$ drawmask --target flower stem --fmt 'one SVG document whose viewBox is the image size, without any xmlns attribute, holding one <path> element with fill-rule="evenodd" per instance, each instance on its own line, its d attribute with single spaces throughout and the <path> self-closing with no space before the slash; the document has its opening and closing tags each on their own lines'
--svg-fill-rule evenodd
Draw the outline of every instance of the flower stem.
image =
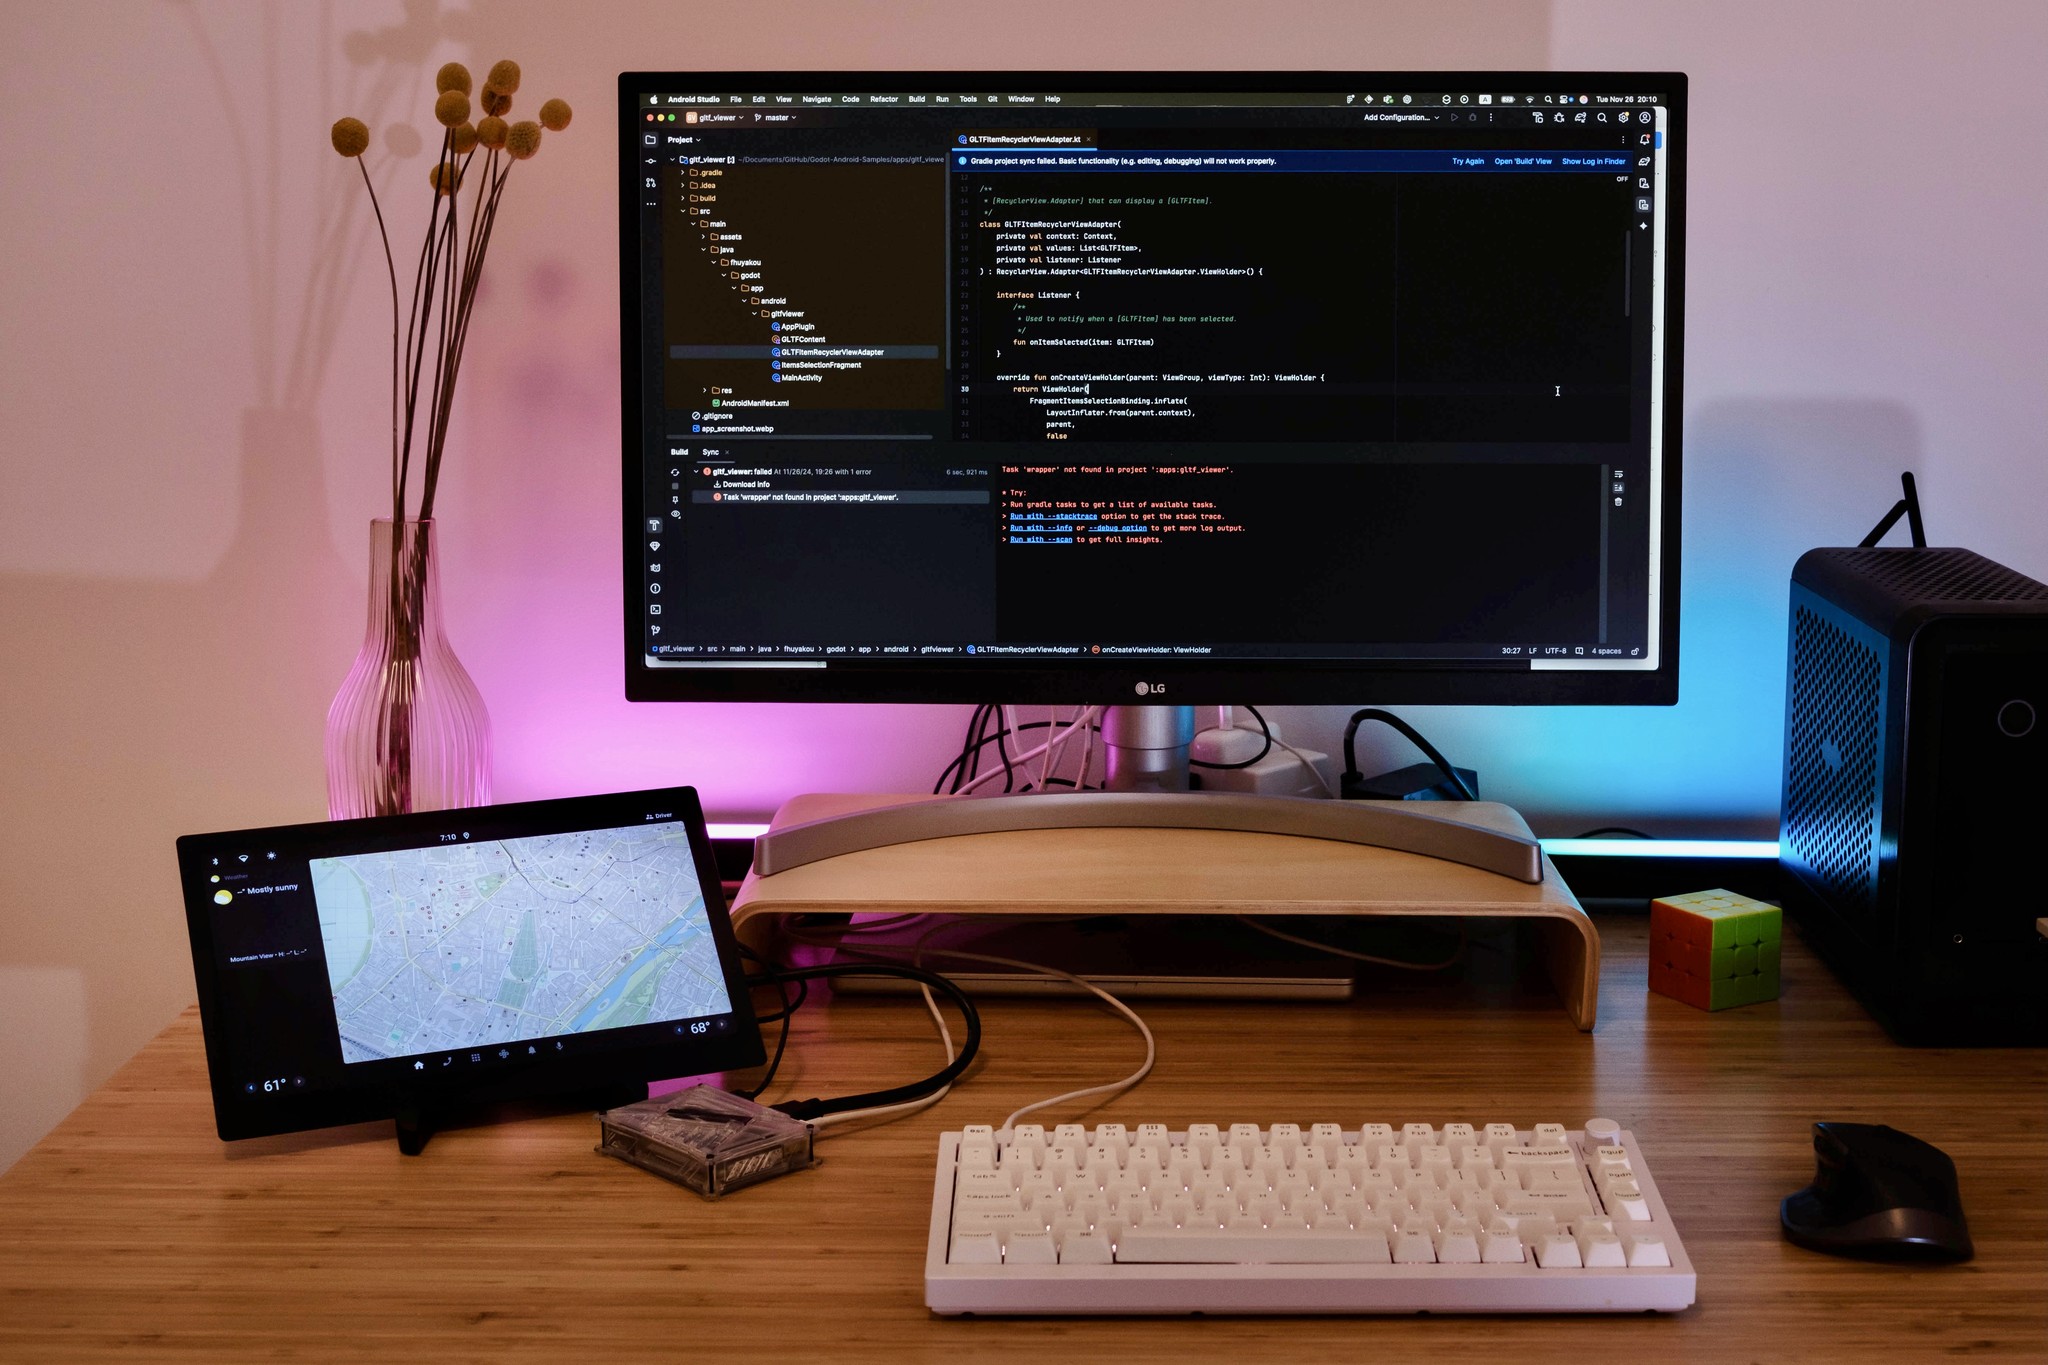
<svg viewBox="0 0 2048 1365">
<path fill-rule="evenodd" d="M 392 439 L 391 470 L 395 522 L 402 519 L 402 488 L 399 483 L 399 413 L 401 378 L 401 366 L 399 346 L 400 317 L 396 292 L 395 265 L 392 257 L 388 233 L 374 188 L 360 156 L 354 158 L 361 172 L 373 206 L 387 263 L 387 272 L 390 283 L 393 323 L 393 348 L 391 402 Z"/>
</svg>

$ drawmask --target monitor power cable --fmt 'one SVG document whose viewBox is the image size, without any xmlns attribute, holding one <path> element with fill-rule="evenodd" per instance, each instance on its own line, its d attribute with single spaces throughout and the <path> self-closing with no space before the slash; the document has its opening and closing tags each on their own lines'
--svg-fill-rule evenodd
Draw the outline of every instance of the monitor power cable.
<svg viewBox="0 0 2048 1365">
<path fill-rule="evenodd" d="M 1349 719 L 1343 737 L 1343 754 L 1345 766 L 1342 782 L 1345 789 L 1349 789 L 1362 779 L 1355 756 L 1355 738 L 1360 725 L 1367 721 L 1375 721 L 1389 726 L 1408 739 L 1445 777 L 1451 788 L 1459 793 L 1459 799 L 1470 801 L 1477 800 L 1476 794 L 1458 771 L 1433 744 L 1411 725 L 1392 713 L 1378 708 L 1365 708 L 1357 711 Z"/>
</svg>

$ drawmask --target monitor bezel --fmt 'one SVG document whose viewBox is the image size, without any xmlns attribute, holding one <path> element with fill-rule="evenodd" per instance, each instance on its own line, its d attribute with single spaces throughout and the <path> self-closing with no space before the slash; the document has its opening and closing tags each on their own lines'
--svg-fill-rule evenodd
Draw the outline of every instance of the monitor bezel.
<svg viewBox="0 0 2048 1365">
<path fill-rule="evenodd" d="M 761 72 L 621 72 L 618 83 L 622 483 L 621 562 L 625 697 L 634 702 L 978 703 L 993 698 L 1028 704 L 1227 704 L 1250 700 L 1286 704 L 1344 704 L 1671 705 L 1678 700 L 1684 316 L 1687 76 L 1680 72 L 1432 71 L 1391 72 L 819 71 Z M 978 661 L 972 668 L 929 663 L 835 663 L 828 668 L 744 667 L 657 668 L 646 664 L 641 638 L 639 548 L 644 511 L 642 483 L 639 199 L 634 166 L 639 98 L 681 85 L 743 94 L 793 90 L 856 93 L 949 86 L 997 93 L 1084 92 L 1115 88 L 1137 92 L 1370 90 L 1397 94 L 1470 86 L 1580 94 L 1658 93 L 1665 96 L 1670 158 L 1666 181 L 1663 448 L 1657 666 L 1653 669 L 1543 669 L 1365 661 L 1337 664 L 1292 661 L 1156 661 L 1090 664 Z"/>
</svg>

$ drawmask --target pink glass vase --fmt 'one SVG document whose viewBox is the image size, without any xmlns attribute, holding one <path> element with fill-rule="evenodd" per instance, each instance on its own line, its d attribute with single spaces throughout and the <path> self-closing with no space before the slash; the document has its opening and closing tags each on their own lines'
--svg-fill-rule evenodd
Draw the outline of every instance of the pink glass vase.
<svg viewBox="0 0 2048 1365">
<path fill-rule="evenodd" d="M 332 703 L 326 723 L 325 750 L 330 819 L 339 819 L 485 805 L 491 800 L 490 719 L 477 688 L 447 643 L 443 628 L 433 521 L 408 520 L 395 528 L 392 519 L 372 520 L 367 629 L 361 650 Z"/>
</svg>

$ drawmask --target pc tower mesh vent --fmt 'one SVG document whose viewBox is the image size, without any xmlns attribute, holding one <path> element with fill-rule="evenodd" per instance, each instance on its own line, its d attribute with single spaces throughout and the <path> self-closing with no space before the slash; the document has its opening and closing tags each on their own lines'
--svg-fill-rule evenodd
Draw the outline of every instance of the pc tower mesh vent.
<svg viewBox="0 0 2048 1365">
<path fill-rule="evenodd" d="M 1970 602 L 2048 602 L 2048 586 L 1973 552 L 1959 549 L 1872 548 L 1842 551 L 1839 564 L 1875 585 L 1904 599 L 1931 604 Z"/>
<path fill-rule="evenodd" d="M 1784 834 L 1789 850 L 1813 872 L 1827 898 L 1846 916 L 1860 921 L 1876 907 L 1882 670 L 1878 653 L 1803 605 L 1794 615 Z"/>
</svg>

